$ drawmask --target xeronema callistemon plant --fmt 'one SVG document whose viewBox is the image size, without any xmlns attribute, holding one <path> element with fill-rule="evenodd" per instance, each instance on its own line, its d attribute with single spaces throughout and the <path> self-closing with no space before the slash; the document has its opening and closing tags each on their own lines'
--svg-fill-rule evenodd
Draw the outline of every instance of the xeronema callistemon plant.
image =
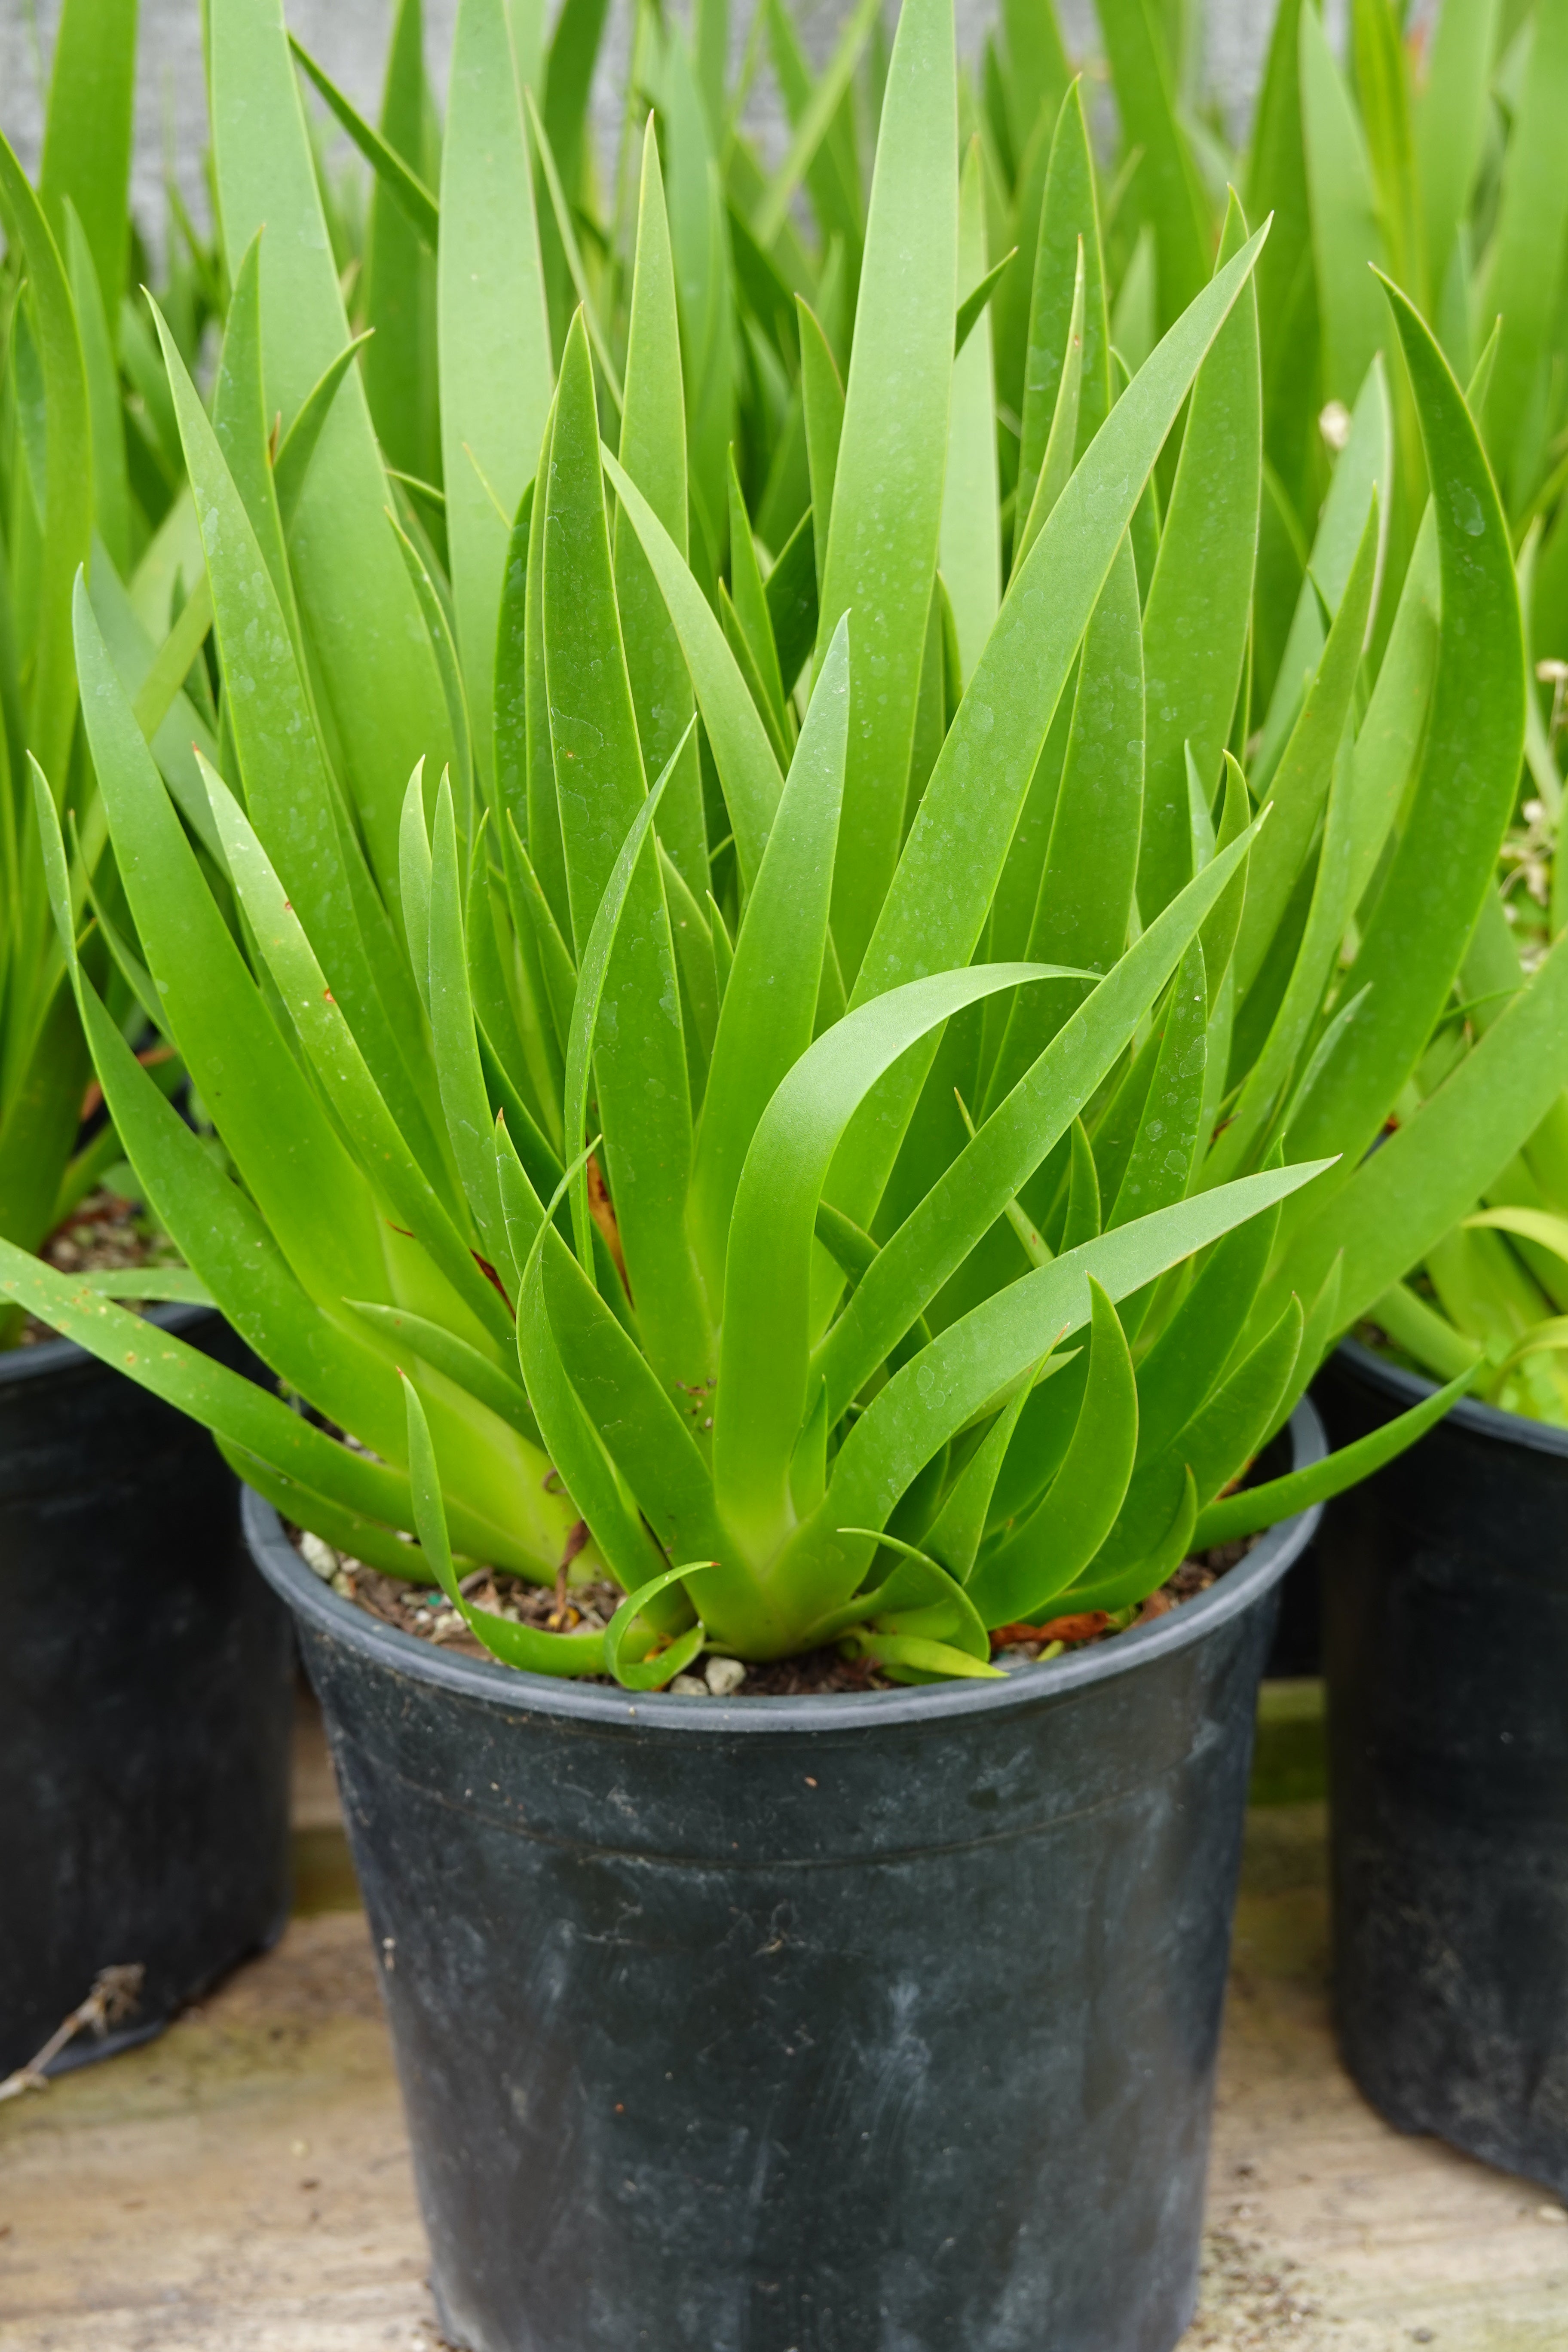
<svg viewBox="0 0 1568 2352">
<path fill-rule="evenodd" d="M 1567 318 L 1558 299 L 1568 236 L 1568 14 L 1553 6 L 1447 0 L 1436 10 L 1401 11 L 1389 0 L 1352 0 L 1341 61 L 1316 7 L 1286 0 L 1277 9 L 1247 153 L 1233 165 L 1255 216 L 1276 215 L 1258 270 L 1266 469 L 1252 613 L 1250 782 L 1265 782 L 1342 593 L 1373 483 L 1388 512 L 1371 676 L 1414 556 L 1419 584 L 1407 609 L 1405 658 L 1436 644 L 1436 550 L 1418 536 L 1426 488 L 1414 396 L 1371 266 L 1388 272 L 1429 323 L 1471 399 L 1508 515 L 1536 675 L 1530 687 L 1520 804 L 1443 1019 L 1392 1112 L 1402 1118 L 1447 1077 L 1568 922 L 1568 863 L 1554 856 L 1563 802 L 1556 744 L 1568 631 L 1568 509 L 1563 427 L 1568 419 Z M 1369 1308 L 1366 1335 L 1440 1380 L 1472 1368 L 1474 1392 L 1513 1412 L 1568 1423 L 1568 1098 L 1559 1098 L 1463 1218 Z M 1201 12 L 1181 12 L 1180 36 L 1140 0 L 1098 0 L 1122 145 L 1102 182 L 1112 341 L 1134 363 L 1202 281 L 1230 165 L 1198 114 Z M 1005 240 L 1034 249 L 1057 119 L 1071 74 L 1049 10 L 1005 5 L 983 85 L 989 149 L 1013 184 Z M 997 399 L 1021 417 L 1018 467 L 1026 488 L 1049 426 L 1054 374 L 1048 338 L 1037 351 L 1023 273 L 1015 272 L 996 294 Z"/>
<path fill-rule="evenodd" d="M 147 1078 L 82 969 L 66 849 L 37 782 L 52 895 L 105 1097 L 150 1199 L 198 1278 L 309 1413 L 233 1376 L 13 1249 L 2 1260 L 9 1295 L 210 1424 L 238 1469 L 295 1523 L 388 1574 L 439 1581 L 485 1643 L 519 1667 L 660 1685 L 707 1646 L 757 1660 L 845 1640 L 901 1677 L 987 1674 L 991 1628 L 1147 1595 L 1193 1548 L 1247 1532 L 1363 1473 L 1429 1424 L 1451 1391 L 1332 1462 L 1227 1496 L 1340 1331 L 1456 1213 L 1560 1083 L 1566 962 L 1555 954 L 1419 1115 L 1368 1156 L 1448 996 L 1511 806 L 1524 715 L 1518 596 L 1496 492 L 1461 393 L 1415 313 L 1391 296 L 1429 452 L 1443 614 L 1435 664 L 1385 662 L 1354 731 L 1380 535 L 1371 501 L 1322 651 L 1258 813 L 1229 741 L 1244 674 L 1261 472 L 1254 236 L 1233 205 L 1215 274 L 1119 397 L 1073 260 L 1057 422 L 1004 601 L 967 673 L 932 613 L 946 496 L 990 408 L 952 398 L 961 215 L 951 0 L 906 0 L 888 71 L 843 415 L 817 414 L 816 619 L 774 709 L 687 566 L 681 326 L 655 133 L 647 139 L 616 457 L 602 446 L 594 349 L 580 312 L 552 365 L 523 117 L 501 0 L 463 0 L 443 151 L 437 299 L 449 581 L 396 525 L 348 338 L 282 23 L 267 0 L 211 0 L 208 43 L 217 193 L 235 288 L 209 420 L 169 337 L 164 351 L 205 553 L 223 688 L 220 765 L 204 769 L 220 856 L 204 865 L 147 751 L 80 589 L 75 640 L 83 711 L 134 933 L 110 941 L 151 1024 L 177 1045 L 230 1160 L 224 1169 Z M 458 1582 L 479 1562 L 548 1581 L 573 1551 L 572 1574 L 608 1571 L 627 1597 L 606 1632 L 555 1633 L 471 1607 Z M 743 511 L 731 501 L 729 593 L 756 672 L 781 646 Z M 1184 437 L 1151 576 L 1140 583 L 1131 532 L 1150 471 L 1185 408 Z M 1415 740 L 1415 793 L 1348 973 L 1338 950 L 1392 828 Z M 296 457 L 284 509 L 268 431 L 281 411 Z"/>
<path fill-rule="evenodd" d="M 7 247 L 0 273 L 0 1236 L 35 1249 L 123 1157 L 111 1121 L 81 1137 L 81 1110 L 92 1072 L 49 906 L 26 763 L 29 748 L 55 786 L 60 815 L 79 838 L 79 898 L 116 891 L 94 780 L 79 726 L 70 605 L 76 572 L 90 560 L 94 602 L 118 670 L 175 787 L 201 795 L 191 738 L 217 746 L 181 687 L 205 635 L 199 597 L 155 662 L 168 624 L 171 575 L 163 531 L 182 473 L 172 411 L 139 393 L 163 377 L 150 320 L 125 300 L 133 245 L 127 214 L 135 58 L 135 9 L 103 12 L 74 0 L 58 26 L 38 187 L 31 185 L 8 144 L 0 138 L 0 217 Z M 172 221 L 164 300 L 182 350 L 194 359 L 206 313 Z M 134 1001 L 99 938 L 87 949 L 89 969 L 118 1015 L 136 1017 Z M 0 1350 L 20 1340 L 24 1319 L 15 1306 L 0 1302 Z M 178 1066 L 162 1055 L 159 1075 L 172 1086 Z"/>
</svg>

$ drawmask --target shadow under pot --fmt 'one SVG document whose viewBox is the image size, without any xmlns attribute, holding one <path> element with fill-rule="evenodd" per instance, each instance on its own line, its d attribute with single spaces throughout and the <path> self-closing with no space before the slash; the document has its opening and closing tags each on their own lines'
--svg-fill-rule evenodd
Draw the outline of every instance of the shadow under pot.
<svg viewBox="0 0 1568 2352">
<path fill-rule="evenodd" d="M 109 1966 L 142 1969 L 136 2006 L 105 2039 L 81 2033 L 56 2064 L 64 2068 L 149 2037 L 238 1959 L 275 1940 L 288 1915 L 289 1776 L 293 1653 L 289 1616 L 250 1562 L 239 1524 L 239 1486 L 204 1429 L 69 1342 L 53 1341 L 0 1353 L 0 2075 L 28 2062 Z M 211 1308 L 161 1307 L 146 1318 L 238 1370 L 255 1360 Z"/>
<path fill-rule="evenodd" d="M 391 2024 L 443 2332 L 470 2352 L 764 2352 L 896 2345 L 906 2352 L 1171 2352 L 1194 2311 L 1210 2115 L 1258 1681 L 1278 1583 L 1316 1514 L 1280 1526 L 1201 1598 L 1109 1643 L 1001 1679 L 809 1699 L 679 1696 L 548 1680 L 438 1650 L 360 1612 L 310 1573 L 264 1502 L 246 1496 L 257 1559 L 297 1612 L 307 1666 L 321 1700 Z M 1296 1463 L 1319 1457 L 1321 1432 L 1305 1404 L 1291 1428 Z"/>
<path fill-rule="evenodd" d="M 1466 1400 L 1405 1454 L 1327 1507 L 1317 1546 L 1322 1565 L 1329 1738 L 1335 1995 L 1342 2052 L 1362 2091 L 1396 2128 L 1434 2134 L 1480 2158 L 1568 2192 L 1568 1433 Z M 1379 1426 L 1431 1391 L 1431 1383 L 1347 1342 L 1313 1390 L 1336 1445 Z"/>
</svg>

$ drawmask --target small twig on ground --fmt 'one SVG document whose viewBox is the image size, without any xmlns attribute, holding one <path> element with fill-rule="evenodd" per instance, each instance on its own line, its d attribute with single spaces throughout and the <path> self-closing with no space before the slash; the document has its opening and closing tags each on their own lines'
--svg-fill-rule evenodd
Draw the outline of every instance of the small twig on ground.
<svg viewBox="0 0 1568 2352">
<path fill-rule="evenodd" d="M 107 1967 L 99 1973 L 87 1998 L 74 2009 L 30 2061 L 0 2082 L 0 2102 L 21 2095 L 27 2091 L 47 2088 L 47 2067 L 79 2032 L 88 2030 L 101 2037 L 110 2026 L 119 2023 L 136 2009 L 145 1971 L 142 1964 L 124 1964 Z"/>
</svg>

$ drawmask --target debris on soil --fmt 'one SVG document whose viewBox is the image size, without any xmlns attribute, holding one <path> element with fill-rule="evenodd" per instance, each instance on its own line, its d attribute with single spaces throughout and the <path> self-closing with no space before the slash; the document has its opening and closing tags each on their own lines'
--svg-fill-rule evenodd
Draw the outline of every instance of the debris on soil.
<svg viewBox="0 0 1568 2352">
<path fill-rule="evenodd" d="M 351 1558 L 308 1531 L 292 1531 L 294 1543 L 310 1568 L 342 1597 L 400 1631 L 469 1657 L 491 1657 L 439 1588 L 389 1577 Z M 465 1577 L 458 1590 L 477 1608 L 516 1622 L 560 1633 L 593 1632 L 606 1627 L 622 1597 L 616 1588 L 601 1579 L 568 1587 L 564 1605 L 558 1605 L 556 1585 L 541 1586 L 502 1571 L 481 1569 Z"/>
<path fill-rule="evenodd" d="M 1125 1630 L 1152 1621 L 1208 1589 L 1251 1549 L 1251 1537 L 1184 1561 L 1164 1586 L 1138 1605 L 1112 1613 L 1099 1610 L 1061 1616 L 1039 1626 L 1018 1623 L 997 1628 L 991 1635 L 993 1661 L 1005 1668 L 1047 1662 L 1065 1652 L 1096 1644 Z M 384 1575 L 336 1549 L 312 1532 L 290 1528 L 290 1538 L 310 1569 L 337 1593 L 397 1630 L 468 1657 L 491 1658 L 440 1589 Z M 796 1656 L 755 1664 L 712 1653 L 671 1680 L 667 1689 L 675 1696 L 723 1698 L 834 1696 L 900 1688 L 874 1658 L 847 1656 L 832 1644 Z M 567 1573 L 580 1544 L 570 1547 L 559 1577 L 549 1586 L 487 1568 L 472 1571 L 459 1585 L 465 1600 L 491 1613 L 556 1633 L 593 1632 L 606 1627 L 623 1596 L 616 1586 L 601 1579 L 574 1585 Z M 581 1678 L 616 1687 L 608 1675 Z"/>
<path fill-rule="evenodd" d="M 1004 1664 L 1041 1663 L 1069 1651 L 1097 1644 L 1116 1634 L 1157 1619 L 1205 1591 L 1247 1556 L 1257 1538 L 1251 1538 L 1215 1547 L 1200 1557 L 1184 1559 L 1166 1583 L 1139 1604 L 1119 1612 L 1093 1611 L 1063 1615 L 1037 1625 L 1017 1622 L 994 1629 L 990 1635 L 994 1661 Z"/>
</svg>

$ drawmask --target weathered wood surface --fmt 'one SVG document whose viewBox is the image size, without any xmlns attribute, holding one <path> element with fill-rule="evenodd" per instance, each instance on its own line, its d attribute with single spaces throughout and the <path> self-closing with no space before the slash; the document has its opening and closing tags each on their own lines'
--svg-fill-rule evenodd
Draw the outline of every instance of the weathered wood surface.
<svg viewBox="0 0 1568 2352">
<path fill-rule="evenodd" d="M 403 2126 L 363 1923 L 352 1900 L 319 1744 L 304 1750 L 300 1811 L 307 1905 L 278 1950 L 249 1966 L 156 2042 L 0 2109 L 0 2352 L 437 2352 Z M 1310 1803 L 1257 1810 L 1251 1816 L 1215 2133 L 1205 2305 L 1183 2352 L 1568 2352 L 1568 2214 L 1542 2190 L 1390 2131 L 1366 2108 L 1336 2064 L 1328 2024 L 1322 1810 Z"/>
</svg>

